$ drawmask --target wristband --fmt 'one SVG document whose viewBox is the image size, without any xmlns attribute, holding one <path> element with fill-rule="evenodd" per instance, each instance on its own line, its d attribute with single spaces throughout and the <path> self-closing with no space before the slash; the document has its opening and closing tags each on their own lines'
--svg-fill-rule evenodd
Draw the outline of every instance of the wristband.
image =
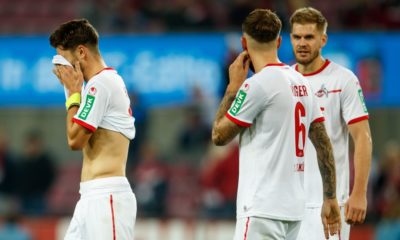
<svg viewBox="0 0 400 240">
<path fill-rule="evenodd" d="M 66 109 L 67 111 L 73 106 L 78 106 L 79 108 L 81 101 L 81 94 L 77 92 L 77 93 L 72 94 L 67 100 L 65 104 L 66 105 Z"/>
</svg>

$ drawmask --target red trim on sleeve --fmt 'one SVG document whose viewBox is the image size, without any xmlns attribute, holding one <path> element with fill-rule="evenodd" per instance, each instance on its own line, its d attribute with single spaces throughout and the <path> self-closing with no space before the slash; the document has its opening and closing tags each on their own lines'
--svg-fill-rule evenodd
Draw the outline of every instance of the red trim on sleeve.
<svg viewBox="0 0 400 240">
<path fill-rule="evenodd" d="M 92 132 L 95 132 L 96 130 L 96 128 L 85 122 L 76 118 L 72 118 L 72 121 L 84 127 Z"/>
<path fill-rule="evenodd" d="M 322 66 L 322 67 L 314 72 L 309 73 L 305 74 L 301 74 L 304 76 L 310 76 L 315 75 L 321 72 L 330 64 L 330 60 L 328 59 L 327 58 L 325 62 Z M 299 72 L 298 68 L 298 64 L 296 64 L 295 69 L 295 70 Z"/>
<path fill-rule="evenodd" d="M 115 221 L 114 211 L 113 202 L 113 197 L 111 193 L 110 198 L 111 213 L 112 215 L 112 226 L 113 236 L 113 240 L 116 240 L 116 236 Z"/>
<path fill-rule="evenodd" d="M 226 113 L 225 116 L 230 120 L 240 126 L 245 127 L 246 127 L 246 128 L 251 126 L 252 124 L 247 123 L 239 120 L 235 118 L 228 113 Z"/>
<path fill-rule="evenodd" d="M 366 115 L 364 116 L 363 116 L 353 119 L 348 122 L 348 125 L 356 123 L 364 120 L 368 120 L 370 118 L 368 117 L 370 116 Z"/>
<path fill-rule="evenodd" d="M 320 122 L 324 122 L 325 120 L 325 118 L 323 117 L 318 117 L 320 118 L 316 118 L 313 122 L 313 123 Z"/>
</svg>

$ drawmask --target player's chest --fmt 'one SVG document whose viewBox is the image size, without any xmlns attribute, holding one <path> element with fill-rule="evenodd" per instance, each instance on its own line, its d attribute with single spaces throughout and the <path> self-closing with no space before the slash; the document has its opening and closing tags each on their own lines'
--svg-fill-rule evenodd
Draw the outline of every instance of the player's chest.
<svg viewBox="0 0 400 240">
<path fill-rule="evenodd" d="M 343 95 L 343 90 L 344 92 L 343 86 L 340 85 L 339 82 L 334 79 L 328 77 L 323 79 L 319 79 L 311 82 L 311 87 L 314 95 L 318 101 L 321 108 L 324 112 L 328 110 L 331 112 L 339 112 L 341 108 L 341 98 Z"/>
</svg>

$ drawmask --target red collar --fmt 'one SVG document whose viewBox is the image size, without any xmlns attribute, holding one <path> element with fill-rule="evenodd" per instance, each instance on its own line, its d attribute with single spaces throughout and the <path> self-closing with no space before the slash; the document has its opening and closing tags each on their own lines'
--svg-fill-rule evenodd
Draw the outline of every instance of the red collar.
<svg viewBox="0 0 400 240">
<path fill-rule="evenodd" d="M 106 67 L 104 68 L 95 74 L 96 75 L 97 75 L 103 71 L 106 70 L 114 70 L 114 69 L 110 67 Z"/>
<path fill-rule="evenodd" d="M 315 75 L 321 72 L 331 63 L 329 59 L 326 59 L 324 64 L 317 70 L 314 72 L 309 73 L 305 74 L 301 74 L 304 76 L 310 76 Z M 295 69 L 295 70 L 299 72 L 298 68 L 298 64 L 296 64 Z"/>
<path fill-rule="evenodd" d="M 268 64 L 264 67 L 275 66 L 284 66 L 287 64 L 281 63 L 271 63 L 269 64 Z"/>
</svg>

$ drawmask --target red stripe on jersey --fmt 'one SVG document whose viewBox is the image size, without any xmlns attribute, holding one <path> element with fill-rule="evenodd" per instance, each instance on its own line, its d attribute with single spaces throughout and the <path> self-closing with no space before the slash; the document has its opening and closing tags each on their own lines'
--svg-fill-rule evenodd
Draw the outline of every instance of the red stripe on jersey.
<svg viewBox="0 0 400 240">
<path fill-rule="evenodd" d="M 320 122 L 324 122 L 325 120 L 325 118 L 324 117 L 321 117 L 314 119 L 313 123 Z"/>
<path fill-rule="evenodd" d="M 250 219 L 251 218 L 247 217 L 246 226 L 244 234 L 244 240 L 247 240 L 247 236 L 249 223 Z"/>
<path fill-rule="evenodd" d="M 110 198 L 111 213 L 112 215 L 112 226 L 113 236 L 113 240 L 116 240 L 116 236 L 115 223 L 114 211 L 113 202 L 113 198 L 111 193 Z"/>
<path fill-rule="evenodd" d="M 353 119 L 348 122 L 348 125 L 356 123 L 364 120 L 368 120 L 370 118 L 368 117 L 370 116 L 366 115 L 364 116 L 363 116 Z"/>
<path fill-rule="evenodd" d="M 338 90 L 333 90 L 327 92 L 329 93 L 338 93 L 342 91 L 341 89 L 336 89 Z"/>
<path fill-rule="evenodd" d="M 225 116 L 230 120 L 240 126 L 245 127 L 246 127 L 246 128 L 251 126 L 252 124 L 247 123 L 239 120 L 235 118 L 228 113 L 226 113 Z"/>
<path fill-rule="evenodd" d="M 93 132 L 97 131 L 96 130 L 96 128 L 85 122 L 76 118 L 72 118 L 72 121 L 84 127 L 90 131 Z"/>
<path fill-rule="evenodd" d="M 327 58 L 324 64 L 323 64 L 321 68 L 314 72 L 309 73 L 305 74 L 301 74 L 304 76 L 310 76 L 315 75 L 323 71 L 330 63 L 330 62 Z M 299 72 L 298 68 L 298 64 L 296 64 L 295 69 L 295 70 Z"/>
</svg>

